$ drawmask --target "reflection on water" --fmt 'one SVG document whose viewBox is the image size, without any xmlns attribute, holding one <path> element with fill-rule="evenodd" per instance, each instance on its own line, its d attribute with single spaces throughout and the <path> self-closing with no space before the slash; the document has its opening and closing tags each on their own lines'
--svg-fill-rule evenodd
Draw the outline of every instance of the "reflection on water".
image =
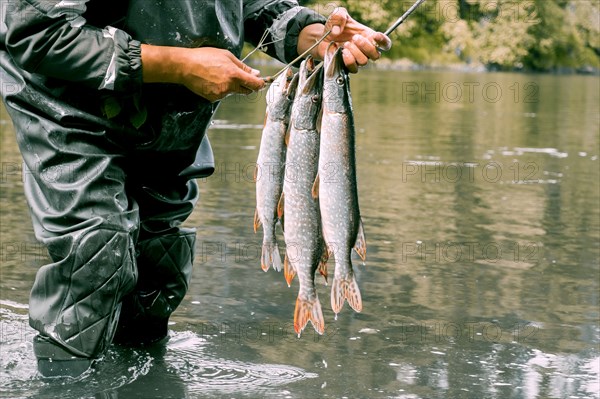
<svg viewBox="0 0 600 399">
<path fill-rule="evenodd" d="M 46 253 L 34 240 L 20 182 L 20 164 L 12 130 L 2 113 L 2 190 L 0 307 L 3 332 L 1 343 L 0 397 L 25 397 L 32 394 L 76 397 L 84 387 L 102 397 L 129 397 L 140 391 L 148 397 L 273 397 L 528 398 L 597 397 L 600 389 L 599 264 L 600 245 L 599 84 L 598 77 L 377 71 L 366 69 L 351 80 L 357 128 L 359 192 L 368 245 L 367 265 L 356 264 L 365 309 L 358 315 L 345 306 L 337 321 L 328 305 L 329 287 L 318 283 L 327 328 L 323 337 L 306 330 L 298 340 L 292 326 L 297 283 L 288 289 L 281 274 L 260 270 L 260 237 L 253 234 L 254 192 L 253 176 L 264 109 L 262 94 L 248 98 L 229 98 L 221 108 L 210 134 L 217 161 L 215 176 L 201 180 L 202 200 L 187 224 L 198 228 L 196 270 L 188 295 L 172 319 L 172 339 L 160 354 L 114 348 L 92 374 L 73 384 L 48 383 L 37 379 L 24 307 L 35 271 L 46 261 Z"/>
</svg>

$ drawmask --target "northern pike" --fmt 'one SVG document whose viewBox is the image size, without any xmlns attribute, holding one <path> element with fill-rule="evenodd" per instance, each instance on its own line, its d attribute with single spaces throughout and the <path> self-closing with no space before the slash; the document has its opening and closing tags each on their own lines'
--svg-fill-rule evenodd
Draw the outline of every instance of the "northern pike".
<svg viewBox="0 0 600 399">
<path fill-rule="evenodd" d="M 362 311 L 362 301 L 360 291 L 356 281 L 351 259 L 352 248 L 354 248 L 363 261 L 366 257 L 366 243 L 359 208 L 356 174 L 355 139 L 355 130 L 348 74 L 344 65 L 341 47 L 337 49 L 330 45 L 325 55 L 324 68 L 323 111 L 321 127 L 318 175 L 313 188 L 313 195 L 319 199 L 323 234 L 329 254 L 333 253 L 335 260 L 335 269 L 331 292 L 331 306 L 336 315 L 342 310 L 345 299 L 356 312 Z"/>
<path fill-rule="evenodd" d="M 324 320 L 315 285 L 315 275 L 326 253 L 321 228 L 318 200 L 312 197 L 312 187 L 317 174 L 319 151 L 318 119 L 321 105 L 322 79 L 322 67 L 316 70 L 313 59 L 309 57 L 300 65 L 298 88 L 292 108 L 289 137 L 286 159 L 286 169 L 282 200 L 282 205 L 285 209 L 284 232 L 286 247 L 286 256 L 284 264 L 285 276 L 289 286 L 295 274 L 298 274 L 299 288 L 294 315 L 294 326 L 296 333 L 300 334 L 310 320 L 316 331 L 322 335 L 324 331 Z"/>
<path fill-rule="evenodd" d="M 264 127 L 262 132 L 261 141 L 254 177 L 256 184 L 256 208 L 254 218 L 254 231 L 257 232 L 259 225 L 263 225 L 263 237 L 261 257 L 261 267 L 266 272 L 271 265 L 276 271 L 281 271 L 282 264 L 276 237 L 276 225 L 278 220 L 277 207 L 282 193 L 286 150 L 285 139 L 290 119 L 291 107 L 297 84 L 297 77 L 289 67 L 286 73 L 281 74 L 277 80 L 271 84 L 267 93 L 267 103 Z"/>
</svg>

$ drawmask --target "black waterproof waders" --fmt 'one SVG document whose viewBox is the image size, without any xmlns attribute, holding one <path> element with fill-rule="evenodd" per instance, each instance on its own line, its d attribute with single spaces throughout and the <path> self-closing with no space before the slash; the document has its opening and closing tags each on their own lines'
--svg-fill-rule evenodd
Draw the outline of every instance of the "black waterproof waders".
<svg viewBox="0 0 600 399">
<path fill-rule="evenodd" d="M 198 187 L 193 178 L 209 176 L 215 169 L 212 151 L 205 131 L 217 107 L 181 86 L 165 84 L 142 84 L 141 43 L 163 46 L 222 48 L 239 57 L 245 40 L 256 45 L 265 32 L 269 33 L 265 52 L 285 63 L 297 57 L 297 39 L 304 26 L 325 22 L 325 18 L 291 0 L 185 0 L 168 2 L 99 0 L 79 1 L 13 0 L 2 9 L 0 25 L 0 93 L 15 126 L 17 141 L 24 160 L 24 186 L 37 238 L 47 246 L 52 262 L 39 269 L 30 295 L 30 325 L 40 333 L 34 340 L 34 349 L 42 376 L 75 376 L 85 372 L 113 341 L 130 345 L 151 344 L 167 337 L 168 318 L 184 297 L 190 281 L 195 243 L 195 231 L 181 227 L 198 200 Z"/>
<path fill-rule="evenodd" d="M 150 344 L 166 337 L 168 319 L 186 293 L 191 276 L 195 242 L 195 230 L 179 227 L 192 211 L 198 199 L 197 182 L 178 175 L 194 162 L 198 143 L 191 142 L 191 148 L 161 151 L 150 145 L 148 149 L 138 146 L 133 154 L 130 143 L 121 147 L 112 136 L 123 135 L 123 141 L 131 140 L 130 132 L 72 107 L 67 103 L 37 92 L 31 94 L 25 85 L 16 95 L 5 96 L 5 104 L 13 121 L 24 160 L 24 184 L 37 238 L 46 245 L 53 263 L 43 266 L 38 272 L 30 296 L 30 325 L 41 333 L 33 343 L 42 375 L 78 375 L 89 367 L 91 360 L 101 356 L 112 341 L 135 345 Z M 30 105 L 34 100 L 37 108 L 34 113 Z M 201 120 L 210 120 L 210 115 L 204 115 Z M 41 113 L 38 104 L 45 104 Z"/>
</svg>

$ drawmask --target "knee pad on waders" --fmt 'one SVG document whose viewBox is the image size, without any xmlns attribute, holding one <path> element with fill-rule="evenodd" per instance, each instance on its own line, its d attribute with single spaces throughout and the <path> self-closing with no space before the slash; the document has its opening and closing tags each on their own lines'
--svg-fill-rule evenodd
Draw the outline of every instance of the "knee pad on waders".
<svg viewBox="0 0 600 399">
<path fill-rule="evenodd" d="M 144 345 L 159 341 L 167 336 L 168 328 L 168 319 L 171 314 L 178 306 L 187 292 L 191 278 L 195 249 L 196 234 L 194 229 L 181 229 L 176 233 L 138 241 L 138 250 L 137 265 L 139 277 L 136 289 L 123 300 L 123 306 L 114 342 L 132 345 L 138 344 Z"/>
<path fill-rule="evenodd" d="M 43 376 L 72 375 L 80 370 L 82 364 L 90 364 L 78 359 L 94 359 L 102 355 L 111 343 L 116 330 L 122 298 L 134 288 L 137 276 L 134 260 L 133 240 L 129 232 L 102 227 L 94 228 L 50 239 L 47 241 L 49 251 L 55 262 L 42 267 L 38 272 L 31 292 L 29 313 L 31 326 L 41 333 L 34 341 L 34 351 L 38 360 L 38 367 Z"/>
</svg>

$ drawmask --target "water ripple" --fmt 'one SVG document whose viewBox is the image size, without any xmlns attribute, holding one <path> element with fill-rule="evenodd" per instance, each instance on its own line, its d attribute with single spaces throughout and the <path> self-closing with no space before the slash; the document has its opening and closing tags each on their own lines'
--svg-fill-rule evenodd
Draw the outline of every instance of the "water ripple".
<svg viewBox="0 0 600 399">
<path fill-rule="evenodd" d="M 197 393 L 217 392 L 224 393 L 241 393 L 252 396 L 261 393 L 266 393 L 276 387 L 282 386 L 309 378 L 316 378 L 318 375 L 293 366 L 278 364 L 268 364 L 252 363 L 215 358 L 208 358 L 198 354 L 207 343 L 191 332 L 175 333 L 168 346 L 169 350 L 165 358 L 166 362 L 176 371 L 178 375 L 185 383 L 189 391 Z"/>
<path fill-rule="evenodd" d="M 239 395 L 256 397 L 259 393 L 263 396 L 282 395 L 278 387 L 310 378 L 317 378 L 316 374 L 289 365 L 253 363 L 217 358 L 207 353 L 207 349 L 212 347 L 210 342 L 191 331 L 172 332 L 167 345 L 152 348 L 136 349 L 113 346 L 101 360 L 94 365 L 93 369 L 76 379 L 42 379 L 37 372 L 36 363 L 32 348 L 32 339 L 35 333 L 27 324 L 27 315 L 21 313 L 26 306 L 2 301 L 0 309 L 0 347 L 2 351 L 0 358 L 0 397 L 21 398 L 29 397 L 44 398 L 77 398 L 94 396 L 104 398 L 121 397 L 140 397 L 181 398 L 210 392 L 211 396 L 235 393 Z"/>
</svg>

